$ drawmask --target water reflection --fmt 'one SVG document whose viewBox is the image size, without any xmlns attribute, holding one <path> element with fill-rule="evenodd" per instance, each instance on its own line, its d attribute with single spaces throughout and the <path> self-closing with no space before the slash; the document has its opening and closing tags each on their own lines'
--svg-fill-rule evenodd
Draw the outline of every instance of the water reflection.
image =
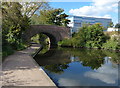
<svg viewBox="0 0 120 88">
<path fill-rule="evenodd" d="M 44 67 L 43 68 L 53 80 L 54 81 L 55 81 L 58 86 L 114 86 L 118 85 L 118 65 L 120 62 L 120 53 L 100 50 L 95 50 L 79 49 L 63 48 L 60 48 L 56 49 L 51 49 L 45 53 L 43 54 L 39 54 L 34 58 L 40 66 Z"/>
</svg>

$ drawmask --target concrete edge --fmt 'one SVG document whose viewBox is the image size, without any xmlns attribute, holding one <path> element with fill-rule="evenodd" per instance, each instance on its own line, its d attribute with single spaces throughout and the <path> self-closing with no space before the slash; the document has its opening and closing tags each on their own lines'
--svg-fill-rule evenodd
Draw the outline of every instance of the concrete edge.
<svg viewBox="0 0 120 88">
<path fill-rule="evenodd" d="M 56 84 L 53 82 L 53 81 L 47 74 L 41 67 L 41 66 L 38 65 L 38 64 L 34 59 L 30 53 L 29 55 L 32 59 L 33 63 L 37 66 L 38 70 L 41 70 L 47 79 L 52 83 L 53 83 L 53 85 L 57 88 Z M 36 53 L 37 50 L 38 52 L 38 48 L 35 52 L 32 53 Z M 40 51 L 41 51 L 41 50 L 40 49 Z"/>
</svg>

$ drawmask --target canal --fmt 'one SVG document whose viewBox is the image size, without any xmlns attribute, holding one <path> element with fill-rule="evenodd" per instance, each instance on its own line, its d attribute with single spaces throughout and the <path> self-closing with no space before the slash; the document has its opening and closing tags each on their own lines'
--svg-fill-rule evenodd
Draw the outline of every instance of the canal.
<svg viewBox="0 0 120 88">
<path fill-rule="evenodd" d="M 65 48 L 53 48 L 47 51 L 43 50 L 44 51 L 38 54 L 34 57 L 35 61 L 39 64 L 39 66 L 43 68 L 44 70 L 48 75 L 55 83 L 58 87 L 65 86 L 118 86 L 118 65 L 120 62 L 120 53 L 118 52 L 103 50 L 97 50 L 91 49 L 93 50 L 87 49 L 83 49 Z"/>
</svg>

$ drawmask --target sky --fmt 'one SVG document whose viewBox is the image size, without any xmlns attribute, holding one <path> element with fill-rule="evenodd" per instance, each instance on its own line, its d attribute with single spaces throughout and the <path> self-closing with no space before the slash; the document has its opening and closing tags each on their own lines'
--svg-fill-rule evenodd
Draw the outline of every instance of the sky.
<svg viewBox="0 0 120 88">
<path fill-rule="evenodd" d="M 60 2 L 60 0 L 59 1 L 58 3 L 58 1 L 54 1 L 50 2 L 50 6 L 56 8 L 63 8 L 65 13 L 69 15 L 82 16 L 94 17 L 107 18 L 111 18 L 114 24 L 118 23 L 118 1 L 120 0 L 90 0 L 84 1 L 86 2 L 79 0 L 81 1 L 76 0 L 78 1 L 74 0 L 69 1 L 63 0 L 65 1 Z"/>
</svg>

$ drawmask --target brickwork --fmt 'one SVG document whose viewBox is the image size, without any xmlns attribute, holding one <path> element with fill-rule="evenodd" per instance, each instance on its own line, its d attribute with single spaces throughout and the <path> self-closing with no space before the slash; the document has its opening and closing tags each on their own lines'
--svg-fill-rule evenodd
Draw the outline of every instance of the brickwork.
<svg viewBox="0 0 120 88">
<path fill-rule="evenodd" d="M 26 41 L 29 41 L 31 37 L 32 37 L 37 34 L 42 33 L 47 35 L 50 39 L 51 44 L 57 44 L 57 42 L 64 39 L 65 38 L 69 38 L 70 32 L 70 28 L 57 26 L 53 25 L 32 25 L 31 24 L 30 29 L 26 30 L 24 37 Z"/>
</svg>

